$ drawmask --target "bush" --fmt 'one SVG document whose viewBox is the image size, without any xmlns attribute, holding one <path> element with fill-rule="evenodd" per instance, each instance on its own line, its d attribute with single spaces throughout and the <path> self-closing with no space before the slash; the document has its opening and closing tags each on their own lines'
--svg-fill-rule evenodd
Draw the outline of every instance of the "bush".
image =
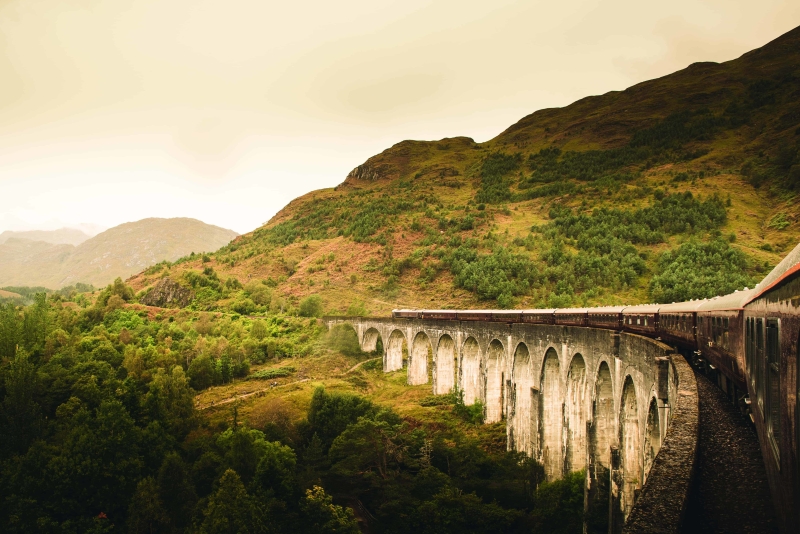
<svg viewBox="0 0 800 534">
<path fill-rule="evenodd" d="M 753 287 L 756 281 L 748 272 L 748 259 L 744 253 L 730 245 L 728 241 L 720 238 L 708 243 L 693 241 L 685 243 L 676 250 L 664 252 L 658 260 L 659 272 L 651 279 L 650 292 L 654 301 L 662 303 L 685 301 L 692 299 L 708 298 L 733 292 L 746 286 Z"/>
<path fill-rule="evenodd" d="M 307 317 L 321 317 L 323 310 L 321 298 L 317 295 L 310 295 L 302 300 L 300 303 L 298 312 L 300 316 Z"/>
<path fill-rule="evenodd" d="M 328 347 L 347 356 L 356 357 L 363 355 L 356 332 L 351 324 L 338 324 L 331 328 L 328 333 L 326 340 Z"/>
<path fill-rule="evenodd" d="M 275 369 L 269 369 L 258 371 L 248 376 L 248 380 L 254 379 L 263 380 L 286 377 L 291 375 L 297 370 L 291 366 L 283 366 Z"/>
</svg>

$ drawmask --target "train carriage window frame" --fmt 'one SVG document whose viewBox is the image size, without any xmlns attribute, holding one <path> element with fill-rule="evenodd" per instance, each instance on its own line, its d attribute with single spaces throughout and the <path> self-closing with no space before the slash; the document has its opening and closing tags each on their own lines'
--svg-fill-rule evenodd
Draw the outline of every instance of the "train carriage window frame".
<svg viewBox="0 0 800 534">
<path fill-rule="evenodd" d="M 779 471 L 781 466 L 780 461 L 781 415 L 780 405 L 781 395 L 780 380 L 781 376 L 780 347 L 780 319 L 767 319 L 765 325 L 765 370 L 766 408 L 765 413 L 767 436 L 773 452 Z"/>
<path fill-rule="evenodd" d="M 755 322 L 755 361 L 756 389 L 757 403 L 762 420 L 764 419 L 764 331 L 764 320 L 758 317 Z"/>
</svg>

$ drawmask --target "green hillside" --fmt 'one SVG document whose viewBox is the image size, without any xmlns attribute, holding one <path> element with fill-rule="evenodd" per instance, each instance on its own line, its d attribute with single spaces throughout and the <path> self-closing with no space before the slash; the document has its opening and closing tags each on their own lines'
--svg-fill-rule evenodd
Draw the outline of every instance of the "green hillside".
<svg viewBox="0 0 800 534">
<path fill-rule="evenodd" d="M 325 310 L 339 313 L 362 303 L 366 311 L 384 313 L 394 307 L 540 307 L 664 301 L 708 297 L 755 284 L 800 237 L 796 191 L 800 188 L 800 29 L 795 29 L 765 46 L 727 63 L 698 63 L 676 73 L 620 91 L 583 99 L 564 108 L 542 110 L 527 116 L 486 144 L 459 137 L 432 142 L 403 141 L 357 166 L 337 188 L 315 191 L 293 201 L 267 224 L 204 258 L 189 258 L 145 272 L 131 281 L 140 290 L 167 275 L 201 291 L 195 305 L 201 309 L 230 308 L 246 313 L 267 309 L 272 299 L 289 306 L 312 294 L 320 295 Z"/>
</svg>

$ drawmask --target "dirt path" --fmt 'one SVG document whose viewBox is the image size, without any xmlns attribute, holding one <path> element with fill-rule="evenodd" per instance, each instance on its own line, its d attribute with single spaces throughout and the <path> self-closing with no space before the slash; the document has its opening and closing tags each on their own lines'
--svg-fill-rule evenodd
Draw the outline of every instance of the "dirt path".
<svg viewBox="0 0 800 534">
<path fill-rule="evenodd" d="M 280 385 L 271 386 L 243 394 L 233 396 L 223 400 L 204 405 L 197 404 L 195 409 L 202 410 L 230 403 L 238 400 L 247 398 L 264 392 L 289 386 L 291 385 L 309 381 L 310 379 L 307 378 Z"/>
<path fill-rule="evenodd" d="M 346 370 L 345 374 L 349 374 L 349 373 L 354 371 L 364 364 L 368 362 L 380 359 L 382 359 L 382 357 L 375 357 L 377 358 L 373 358 L 359 362 L 352 367 L 347 371 Z"/>
</svg>

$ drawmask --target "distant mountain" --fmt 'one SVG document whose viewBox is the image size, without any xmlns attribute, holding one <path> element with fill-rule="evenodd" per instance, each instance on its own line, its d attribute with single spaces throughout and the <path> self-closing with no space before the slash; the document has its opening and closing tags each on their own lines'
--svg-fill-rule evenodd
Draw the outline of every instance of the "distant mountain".
<svg viewBox="0 0 800 534">
<path fill-rule="evenodd" d="M 0 245 L 13 238 L 24 239 L 34 241 L 39 241 L 52 244 L 67 244 L 77 246 L 92 237 L 92 236 L 78 229 L 70 228 L 62 228 L 57 230 L 45 231 L 41 230 L 27 231 L 5 231 L 0 234 Z"/>
<path fill-rule="evenodd" d="M 207 224 L 195 219 L 183 218 L 162 219 L 157 217 L 116 226 L 82 242 L 77 247 L 70 244 L 57 244 L 11 236 L 0 243 L 0 286 L 43 286 L 55 289 L 80 282 L 103 286 L 117 277 L 125 278 L 163 260 L 173 261 L 192 252 L 213 251 L 228 243 L 239 234 L 233 231 Z M 19 232 L 16 234 L 34 234 L 37 232 Z"/>
</svg>

